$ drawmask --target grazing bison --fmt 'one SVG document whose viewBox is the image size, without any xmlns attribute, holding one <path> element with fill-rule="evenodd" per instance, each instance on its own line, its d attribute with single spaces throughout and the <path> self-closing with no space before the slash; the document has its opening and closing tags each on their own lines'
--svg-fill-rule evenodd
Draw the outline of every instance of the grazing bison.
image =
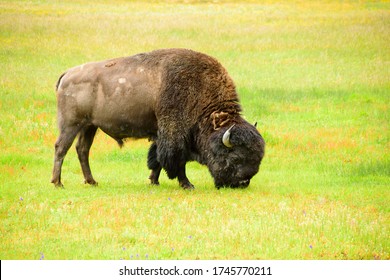
<svg viewBox="0 0 390 280">
<path fill-rule="evenodd" d="M 58 122 L 60 134 L 55 144 L 55 156 L 52 181 L 56 186 L 61 186 L 61 169 L 64 158 L 74 139 L 78 135 L 76 148 L 86 183 L 97 184 L 92 175 L 89 164 L 89 151 L 98 128 L 116 140 L 121 147 L 125 138 L 148 138 L 153 141 L 148 154 L 148 167 L 152 170 L 150 178 L 152 184 L 157 184 L 161 169 L 165 169 L 169 178 L 178 178 L 180 186 L 186 189 L 194 188 L 186 176 L 185 167 L 188 161 L 195 160 L 202 164 L 207 165 L 217 188 L 224 186 L 235 187 L 247 187 L 252 177 L 257 173 L 264 154 L 265 142 L 255 127 L 243 119 L 240 114 L 241 110 L 234 83 L 222 65 L 215 59 L 207 55 L 186 49 L 164 49 L 122 58 L 84 64 L 69 70 L 60 77 L 57 84 Z"/>
</svg>

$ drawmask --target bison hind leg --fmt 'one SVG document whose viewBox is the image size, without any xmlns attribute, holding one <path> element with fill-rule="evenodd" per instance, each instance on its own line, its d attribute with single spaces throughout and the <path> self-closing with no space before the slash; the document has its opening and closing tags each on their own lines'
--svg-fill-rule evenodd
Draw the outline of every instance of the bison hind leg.
<svg viewBox="0 0 390 280">
<path fill-rule="evenodd" d="M 86 183 L 93 185 L 97 185 L 97 183 L 94 179 L 91 172 L 89 161 L 89 152 L 95 136 L 98 127 L 91 125 L 85 127 L 80 131 L 78 141 L 76 145 L 76 149 L 85 180 L 85 184 Z"/>
<path fill-rule="evenodd" d="M 63 184 L 61 182 L 61 171 L 63 162 L 65 157 L 75 138 L 80 130 L 80 126 L 76 125 L 70 126 L 63 125 L 60 130 L 60 134 L 55 144 L 55 153 L 54 164 L 51 182 L 57 187 L 63 187 Z"/>
</svg>

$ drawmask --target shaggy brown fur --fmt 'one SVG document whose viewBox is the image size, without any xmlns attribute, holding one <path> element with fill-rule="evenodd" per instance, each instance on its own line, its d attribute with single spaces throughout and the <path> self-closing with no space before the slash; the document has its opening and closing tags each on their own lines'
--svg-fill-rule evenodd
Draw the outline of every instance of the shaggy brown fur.
<svg viewBox="0 0 390 280">
<path fill-rule="evenodd" d="M 87 64 L 70 69 L 61 76 L 57 84 L 59 137 L 56 143 L 56 148 L 52 182 L 57 186 L 62 186 L 60 178 L 63 159 L 77 134 L 79 135 L 77 150 L 86 182 L 92 184 L 96 184 L 89 167 L 88 156 L 96 130 L 99 128 L 122 144 L 122 139 L 129 137 L 141 138 L 148 137 L 154 140 L 148 154 L 148 165 L 152 172 L 150 178 L 152 183 L 157 184 L 161 168 L 165 169 L 170 178 L 178 178 L 180 185 L 184 188 L 193 188 L 185 173 L 186 161 L 195 160 L 208 166 L 217 186 L 248 186 L 250 178 L 257 173 L 264 151 L 264 141 L 255 128 L 244 120 L 240 115 L 241 110 L 234 84 L 227 72 L 218 61 L 208 55 L 185 49 L 164 49 L 128 57 Z M 232 148 L 224 146 L 221 141 L 223 133 L 233 124 L 237 124 L 232 128 L 230 140 Z"/>
</svg>

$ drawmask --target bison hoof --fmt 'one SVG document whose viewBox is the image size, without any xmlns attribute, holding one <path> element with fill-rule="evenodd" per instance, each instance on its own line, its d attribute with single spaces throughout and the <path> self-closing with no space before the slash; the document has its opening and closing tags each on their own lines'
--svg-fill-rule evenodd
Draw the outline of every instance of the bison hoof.
<svg viewBox="0 0 390 280">
<path fill-rule="evenodd" d="M 150 184 L 153 185 L 157 186 L 160 185 L 158 179 L 154 178 L 155 177 L 151 175 L 149 178 L 150 180 Z"/>
<path fill-rule="evenodd" d="M 92 179 L 93 180 L 85 180 L 84 182 L 85 184 L 89 184 L 93 186 L 98 186 L 98 182 L 96 182 L 96 181 Z"/>
<path fill-rule="evenodd" d="M 56 188 L 64 188 L 64 185 L 60 182 L 52 182 Z"/>
<path fill-rule="evenodd" d="M 183 189 L 188 190 L 193 190 L 195 189 L 194 185 L 189 182 L 184 182 L 186 183 L 182 183 L 180 184 Z"/>
</svg>

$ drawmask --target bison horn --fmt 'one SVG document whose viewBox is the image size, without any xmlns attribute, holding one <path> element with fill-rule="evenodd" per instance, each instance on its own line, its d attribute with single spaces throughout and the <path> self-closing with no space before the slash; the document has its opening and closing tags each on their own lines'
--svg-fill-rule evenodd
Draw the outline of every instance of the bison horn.
<svg viewBox="0 0 390 280">
<path fill-rule="evenodd" d="M 233 146 L 230 141 L 230 138 L 231 130 L 235 124 L 234 124 L 223 134 L 222 141 L 225 146 L 229 148 L 232 148 Z"/>
</svg>

